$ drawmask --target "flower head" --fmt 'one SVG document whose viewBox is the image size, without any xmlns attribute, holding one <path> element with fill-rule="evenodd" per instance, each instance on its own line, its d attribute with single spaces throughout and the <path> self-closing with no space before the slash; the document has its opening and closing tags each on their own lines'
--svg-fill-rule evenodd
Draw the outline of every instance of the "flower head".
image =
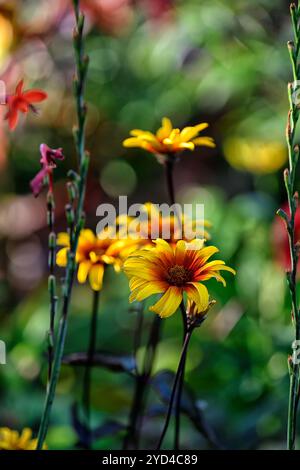
<svg viewBox="0 0 300 470">
<path fill-rule="evenodd" d="M 211 137 L 203 136 L 199 137 L 198 134 L 203 130 L 208 127 L 208 123 L 202 123 L 195 126 L 186 127 L 181 130 L 173 127 L 172 123 L 169 118 L 164 117 L 162 120 L 162 125 L 154 135 L 152 132 L 138 129 L 134 129 L 130 133 L 132 137 L 125 139 L 123 143 L 124 147 L 139 147 L 144 149 L 161 157 L 181 151 L 185 149 L 194 150 L 195 146 L 200 146 L 215 147 L 215 143 Z"/>
<path fill-rule="evenodd" d="M 207 288 L 202 282 L 214 277 L 219 281 L 226 285 L 224 278 L 220 274 L 221 269 L 235 274 L 235 271 L 220 260 L 208 261 L 210 257 L 219 250 L 213 246 L 203 247 L 203 240 L 194 240 L 191 245 L 182 240 L 178 241 L 175 247 L 161 239 L 156 239 L 156 250 L 141 250 L 128 257 L 124 264 L 124 270 L 130 280 L 129 285 L 131 292 L 130 301 L 141 301 L 154 294 L 164 294 L 150 309 L 162 317 L 167 317 L 175 313 L 182 300 L 184 292 L 190 300 L 194 301 L 198 310 L 203 312 L 209 307 L 209 296 Z"/>
<path fill-rule="evenodd" d="M 6 100 L 8 108 L 8 111 L 5 117 L 8 121 L 9 126 L 11 130 L 14 130 L 17 125 L 19 114 L 17 113 L 21 112 L 26 114 L 31 110 L 36 113 L 36 107 L 32 104 L 44 101 L 47 97 L 47 93 L 41 90 L 35 89 L 23 91 L 23 87 L 24 81 L 20 80 L 16 87 L 15 94 L 7 96 Z"/>
<path fill-rule="evenodd" d="M 101 290 L 103 281 L 104 269 L 106 265 L 112 265 L 117 272 L 120 271 L 123 261 L 126 257 L 136 245 L 136 241 L 119 240 L 108 237 L 102 238 L 101 233 L 98 237 L 89 229 L 83 229 L 80 233 L 76 255 L 76 262 L 78 266 L 77 278 L 79 283 L 85 283 L 88 277 L 91 288 L 96 291 Z M 67 264 L 67 258 L 70 247 L 70 238 L 68 233 L 58 233 L 57 244 L 64 247 L 57 252 L 56 261 L 58 266 L 65 267 Z"/>
<path fill-rule="evenodd" d="M 126 228 L 128 227 L 128 238 L 138 237 L 139 247 L 155 247 L 153 239 L 162 238 L 175 246 L 177 241 L 181 239 L 188 241 L 192 241 L 195 237 L 200 238 L 211 239 L 207 230 L 211 225 L 207 220 L 195 220 L 190 218 L 184 213 L 181 214 L 170 211 L 168 206 L 165 214 L 161 206 L 148 202 L 141 205 L 139 211 L 140 215 L 136 218 L 126 217 L 124 221 Z M 122 219 L 120 221 L 120 229 L 123 230 Z"/>
<path fill-rule="evenodd" d="M 40 161 L 41 165 L 41 169 L 33 179 L 30 184 L 32 190 L 34 195 L 38 196 L 43 186 L 46 175 L 48 178 L 49 189 L 52 193 L 53 188 L 52 173 L 54 168 L 56 168 L 56 160 L 63 160 L 64 156 L 62 152 L 62 148 L 56 149 L 52 149 L 45 144 L 41 144 L 40 149 L 41 157 Z"/>
<path fill-rule="evenodd" d="M 32 431 L 28 428 L 24 428 L 20 434 L 18 431 L 12 430 L 6 427 L 0 427 L 0 450 L 35 450 L 37 445 L 37 439 L 32 439 Z M 44 443 L 43 449 L 47 448 Z"/>
</svg>

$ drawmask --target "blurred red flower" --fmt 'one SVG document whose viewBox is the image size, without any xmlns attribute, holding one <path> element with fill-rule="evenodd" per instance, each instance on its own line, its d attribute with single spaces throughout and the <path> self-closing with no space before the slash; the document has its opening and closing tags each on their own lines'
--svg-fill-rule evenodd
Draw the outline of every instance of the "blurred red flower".
<svg viewBox="0 0 300 470">
<path fill-rule="evenodd" d="M 54 168 L 56 168 L 56 160 L 63 160 L 64 156 L 62 152 L 62 148 L 56 149 L 51 149 L 47 144 L 41 144 L 40 149 L 41 157 L 40 162 L 42 167 L 41 169 L 30 183 L 31 188 L 35 197 L 38 196 L 43 186 L 45 177 L 48 176 L 48 180 L 49 190 L 51 193 L 53 190 L 53 182 L 52 173 Z"/>
<path fill-rule="evenodd" d="M 288 271 L 291 269 L 289 248 L 289 244 L 287 232 L 284 221 L 277 215 L 273 223 L 272 232 L 272 237 L 274 254 L 277 261 L 284 269 Z M 295 243 L 300 239 L 300 208 L 298 208 L 296 212 L 295 221 Z M 287 203 L 281 208 L 289 215 L 289 208 Z M 300 259 L 298 265 L 298 271 L 300 268 Z"/>
<path fill-rule="evenodd" d="M 23 91 L 23 87 L 24 81 L 20 80 L 16 87 L 15 94 L 13 95 L 8 95 L 6 99 L 6 103 L 8 107 L 8 111 L 5 116 L 8 121 L 9 126 L 11 130 L 14 130 L 17 124 L 19 115 L 18 116 L 18 112 L 27 113 L 31 110 L 36 113 L 36 109 L 33 105 L 33 103 L 37 103 L 42 101 L 47 98 L 47 93 L 41 90 L 35 89 Z"/>
</svg>

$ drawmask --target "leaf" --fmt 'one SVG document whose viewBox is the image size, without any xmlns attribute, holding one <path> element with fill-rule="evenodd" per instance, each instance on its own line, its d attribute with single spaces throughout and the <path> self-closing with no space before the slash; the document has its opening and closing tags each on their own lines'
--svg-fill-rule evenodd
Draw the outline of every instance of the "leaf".
<svg viewBox="0 0 300 470">
<path fill-rule="evenodd" d="M 111 353 L 101 352 L 96 352 L 93 356 L 93 358 L 90 364 L 93 367 L 102 367 L 110 370 L 116 372 L 126 372 L 132 374 L 136 371 L 136 361 L 134 357 L 130 355 L 126 356 L 118 355 L 112 355 Z M 67 365 L 78 366 L 84 366 L 89 364 L 88 357 L 88 353 L 84 352 L 77 352 L 79 353 L 74 353 L 64 356 L 63 363 Z"/>
<path fill-rule="evenodd" d="M 212 447 L 219 449 L 222 448 L 215 435 L 214 431 L 205 418 L 203 411 L 205 407 L 203 401 L 197 401 L 193 393 L 185 383 L 184 385 L 181 400 L 181 411 L 188 416 L 198 431 L 205 437 Z M 154 376 L 151 383 L 162 401 L 168 404 L 170 399 L 175 378 L 175 374 L 171 371 L 167 370 L 163 370 Z M 152 414 L 156 410 L 150 410 Z M 176 395 L 175 397 L 174 403 L 176 403 Z"/>
<path fill-rule="evenodd" d="M 90 431 L 85 424 L 81 421 L 79 416 L 77 403 L 72 405 L 71 411 L 71 415 L 72 425 L 79 439 L 79 445 L 86 448 L 90 448 L 91 443 L 99 439 L 115 435 L 120 432 L 126 429 L 125 425 L 116 421 L 108 421 L 104 423 L 98 427 Z"/>
</svg>

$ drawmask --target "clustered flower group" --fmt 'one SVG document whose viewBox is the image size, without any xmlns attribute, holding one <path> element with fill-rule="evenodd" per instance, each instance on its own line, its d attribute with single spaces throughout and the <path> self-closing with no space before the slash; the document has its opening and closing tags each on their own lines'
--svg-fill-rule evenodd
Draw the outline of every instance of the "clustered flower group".
<svg viewBox="0 0 300 470">
<path fill-rule="evenodd" d="M 226 265 L 222 260 L 210 260 L 219 250 L 214 246 L 205 245 L 210 236 L 207 230 L 209 223 L 185 219 L 177 214 L 164 216 L 156 210 L 154 204 L 146 203 L 144 208 L 149 218 L 139 223 L 141 237 L 137 238 L 127 233 L 126 237 L 118 237 L 125 229 L 121 217 L 118 221 L 118 232 L 114 233 L 108 228 L 97 235 L 89 228 L 82 229 L 79 235 L 76 253 L 77 275 L 78 282 L 83 284 L 88 281 L 93 292 L 102 290 L 105 269 L 111 265 L 117 272 L 124 271 L 129 280 L 130 295 L 129 302 L 142 301 L 154 295 L 161 296 L 149 309 L 163 318 L 172 316 L 182 304 L 188 316 L 202 320 L 215 302 L 210 296 L 206 284 L 209 279 L 214 278 L 225 286 L 226 282 L 220 271 L 225 271 L 235 274 L 234 270 Z M 155 154 L 161 163 L 185 149 L 194 150 L 195 146 L 215 147 L 212 137 L 197 135 L 208 126 L 207 122 L 181 129 L 175 128 L 166 116 L 162 121 L 162 125 L 155 134 L 151 132 L 137 129 L 131 131 L 131 136 L 123 142 L 125 147 L 139 147 Z M 47 144 L 40 144 L 40 160 L 41 168 L 30 183 L 33 194 L 37 197 L 45 185 L 53 196 L 53 170 L 64 157 L 62 148 L 52 149 Z M 23 79 L 18 84 L 14 95 L 7 96 L 6 102 L 8 109 L 6 116 L 11 130 L 15 129 L 18 121 L 19 113 L 26 113 L 30 110 L 35 111 L 34 103 L 40 102 L 47 97 L 46 93 L 40 90 L 23 91 Z M 36 439 L 32 439 L 32 431 L 26 428 L 20 434 L 7 428 L 0 428 L 0 450 L 28 450 L 36 448 Z M 59 248 L 56 254 L 56 262 L 59 267 L 66 267 L 71 246 L 71 237 L 69 232 L 58 233 L 56 244 Z M 178 225 L 192 229 L 181 233 Z M 156 226 L 156 236 L 153 238 L 153 226 Z M 168 237 L 164 236 L 166 226 L 169 232 Z M 189 234 L 196 230 L 196 238 Z M 130 218 L 125 216 L 126 224 Z"/>
</svg>

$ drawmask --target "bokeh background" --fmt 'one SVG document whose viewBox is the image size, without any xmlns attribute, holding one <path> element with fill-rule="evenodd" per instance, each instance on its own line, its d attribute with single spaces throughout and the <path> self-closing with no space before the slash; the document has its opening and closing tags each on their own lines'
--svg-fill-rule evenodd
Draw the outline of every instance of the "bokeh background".
<svg viewBox="0 0 300 470">
<path fill-rule="evenodd" d="M 216 149 L 199 148 L 195 153 L 185 153 L 175 168 L 175 185 L 178 202 L 204 202 L 206 218 L 212 222 L 212 242 L 220 248 L 223 259 L 237 270 L 237 277 L 229 280 L 227 289 L 210 280 L 209 287 L 217 302 L 207 321 L 193 337 L 187 365 L 187 382 L 198 398 L 198 405 L 225 447 L 247 449 L 284 448 L 288 390 L 287 356 L 292 339 L 288 298 L 286 292 L 285 270 L 288 266 L 287 243 L 282 223 L 274 217 L 276 209 L 286 204 L 282 175 L 287 156 L 284 137 L 287 108 L 286 84 L 291 77 L 286 41 L 291 38 L 288 4 L 285 0 L 209 0 L 81 0 L 87 17 L 86 46 L 90 61 L 86 95 L 88 104 L 87 145 L 92 157 L 86 204 L 87 226 L 96 229 L 96 206 L 103 202 L 117 203 L 118 194 L 128 195 L 130 202 L 165 202 L 167 198 L 162 168 L 153 157 L 140 150 L 122 148 L 122 142 L 131 128 L 157 129 L 162 116 L 169 116 L 178 127 L 209 121 L 209 134 L 217 141 Z M 47 261 L 47 230 L 45 214 L 45 193 L 35 200 L 29 192 L 29 182 L 39 168 L 39 146 L 42 141 L 53 147 L 63 147 L 66 158 L 56 173 L 57 229 L 64 230 L 65 174 L 76 162 L 73 142 L 74 108 L 72 93 L 73 60 L 71 39 L 73 20 L 70 0 L 0 1 L 0 72 L 9 92 L 13 91 L 18 80 L 24 76 L 27 87 L 39 87 L 47 91 L 49 99 L 41 104 L 39 116 L 31 115 L 12 134 L 3 118 L 5 110 L 0 106 L 0 336 L 7 344 L 7 364 L 0 366 L 0 425 L 20 429 L 27 425 L 37 430 L 43 404 L 46 378 L 45 333 L 48 327 Z M 132 349 L 135 312 L 128 307 L 128 284 L 124 275 L 108 272 L 101 300 L 98 348 L 128 355 Z M 130 376 L 98 368 L 94 370 L 92 393 L 95 425 L 114 418 L 126 422 L 134 384 Z M 63 366 L 47 442 L 51 449 L 72 449 L 78 440 L 71 420 L 71 407 L 81 396 L 82 369 Z M 89 286 L 75 286 L 66 349 L 66 353 L 85 350 L 92 298 Z M 180 350 L 181 336 L 180 315 L 175 315 L 166 321 L 155 367 L 175 370 Z M 208 444 L 185 417 L 181 444 L 186 448 L 207 448 Z M 159 417 L 147 420 L 144 430 L 143 447 L 154 447 L 162 421 Z M 120 448 L 122 434 L 107 436 L 95 444 L 96 448 Z M 146 309 L 144 333 L 153 317 Z M 153 392 L 152 403 L 159 399 Z"/>
</svg>

